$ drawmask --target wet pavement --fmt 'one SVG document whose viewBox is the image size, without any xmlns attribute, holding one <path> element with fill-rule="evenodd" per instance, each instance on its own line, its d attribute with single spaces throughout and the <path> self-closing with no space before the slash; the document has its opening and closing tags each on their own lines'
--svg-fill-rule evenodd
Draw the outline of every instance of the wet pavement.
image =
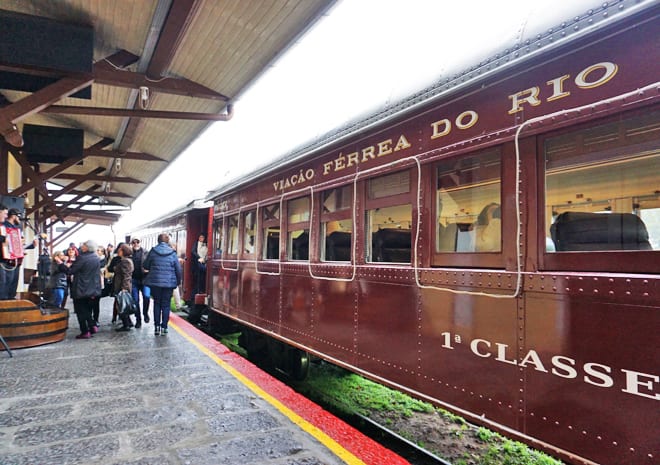
<svg viewBox="0 0 660 465">
<path fill-rule="evenodd" d="M 346 462 L 255 393 L 220 365 L 203 353 L 172 325 L 167 336 L 154 336 L 152 323 L 128 332 L 116 332 L 110 321 L 112 299 L 102 299 L 101 330 L 90 340 L 75 340 L 79 326 L 72 310 L 67 337 L 61 342 L 34 348 L 14 350 L 12 359 L 6 352 L 0 352 L 0 465 L 130 464 L 135 465 L 208 465 L 226 464 L 332 465 Z"/>
</svg>

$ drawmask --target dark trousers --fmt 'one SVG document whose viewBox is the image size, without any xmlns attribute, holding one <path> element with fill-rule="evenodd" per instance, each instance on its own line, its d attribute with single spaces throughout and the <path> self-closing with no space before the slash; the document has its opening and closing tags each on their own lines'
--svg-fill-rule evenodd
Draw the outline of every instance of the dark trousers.
<svg viewBox="0 0 660 465">
<path fill-rule="evenodd" d="M 92 300 L 92 318 L 95 323 L 98 323 L 100 314 L 100 297 Z"/>
<path fill-rule="evenodd" d="M 19 279 L 20 270 L 20 266 L 16 266 L 13 270 L 8 273 L 8 294 L 7 299 L 15 299 L 16 297 L 17 290 Z"/>
<path fill-rule="evenodd" d="M 9 267 L 4 260 L 0 260 L 0 300 L 8 300 L 8 268 L 12 267 Z"/>
<path fill-rule="evenodd" d="M 3 260 L 0 260 L 0 300 L 15 299 L 18 283 L 20 267 L 14 263 Z"/>
<path fill-rule="evenodd" d="M 204 293 L 206 288 L 206 265 L 198 262 L 194 264 L 193 273 L 193 279 L 192 300 L 194 305 L 194 296 L 199 293 Z"/>
<path fill-rule="evenodd" d="M 154 326 L 156 327 L 167 328 L 170 312 L 170 305 L 173 292 L 173 288 L 164 288 L 151 286 L 151 295 L 154 301 Z"/>
<path fill-rule="evenodd" d="M 73 299 L 74 309 L 79 323 L 81 334 L 88 333 L 95 324 L 94 320 L 92 319 L 92 315 L 94 303 L 93 300 L 98 300 L 98 297 L 94 298 L 89 298 L 85 298 Z"/>
</svg>

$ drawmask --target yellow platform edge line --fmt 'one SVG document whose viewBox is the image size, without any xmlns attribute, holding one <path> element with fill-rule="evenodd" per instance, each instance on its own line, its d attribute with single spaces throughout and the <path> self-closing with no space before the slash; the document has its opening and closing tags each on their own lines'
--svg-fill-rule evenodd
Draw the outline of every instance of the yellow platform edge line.
<svg viewBox="0 0 660 465">
<path fill-rule="evenodd" d="M 211 351 L 202 345 L 183 331 L 179 326 L 170 321 L 170 326 L 201 351 L 252 391 L 267 402 L 272 405 L 290 420 L 304 431 L 315 438 L 334 453 L 339 458 L 349 465 L 368 465 L 342 446 L 320 429 L 301 417 L 278 400 L 269 394 L 240 372 L 224 361 Z"/>
</svg>

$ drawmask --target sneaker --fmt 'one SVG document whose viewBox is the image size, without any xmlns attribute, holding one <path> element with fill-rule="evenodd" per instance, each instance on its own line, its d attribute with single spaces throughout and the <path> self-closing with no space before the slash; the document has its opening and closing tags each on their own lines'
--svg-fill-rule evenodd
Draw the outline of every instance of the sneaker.
<svg viewBox="0 0 660 465">
<path fill-rule="evenodd" d="M 140 329 L 142 325 L 141 326 L 141 322 L 137 322 L 135 325 L 136 330 L 137 329 Z"/>
<path fill-rule="evenodd" d="M 95 334 L 98 333 L 99 330 L 98 325 L 94 325 L 96 326 L 92 326 L 91 330 L 91 334 Z"/>
<path fill-rule="evenodd" d="M 168 328 L 165 327 L 161 329 L 161 335 L 164 335 L 168 334 Z"/>
<path fill-rule="evenodd" d="M 157 325 L 155 328 L 155 333 L 154 331 L 155 336 L 159 336 L 160 334 L 160 329 Z"/>
<path fill-rule="evenodd" d="M 80 334 L 75 337 L 77 339 L 90 339 L 91 337 L 91 336 L 90 332 L 87 332 Z"/>
<path fill-rule="evenodd" d="M 131 330 L 131 327 L 127 326 L 123 326 L 121 327 L 116 329 L 117 332 L 126 332 Z"/>
<path fill-rule="evenodd" d="M 150 319 L 148 313 L 145 312 L 143 315 L 144 316 L 144 320 L 145 324 L 150 322 Z"/>
</svg>

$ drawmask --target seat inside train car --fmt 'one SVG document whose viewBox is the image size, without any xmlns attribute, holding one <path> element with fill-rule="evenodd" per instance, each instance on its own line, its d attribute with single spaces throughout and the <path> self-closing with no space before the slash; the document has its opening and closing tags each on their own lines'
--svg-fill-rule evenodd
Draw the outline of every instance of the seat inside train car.
<svg viewBox="0 0 660 465">
<path fill-rule="evenodd" d="M 349 232 L 339 231 L 335 231 L 327 236 L 325 246 L 325 260 L 330 261 L 351 261 L 351 238 L 352 234 Z"/>
<path fill-rule="evenodd" d="M 652 250 L 647 229 L 643 221 L 633 213 L 601 213 L 579 212 L 565 212 L 560 214 L 550 228 L 552 240 L 555 246 L 556 251 L 596 251 L 619 250 Z"/>
<path fill-rule="evenodd" d="M 411 233 L 410 229 L 383 228 L 375 232 L 372 236 L 372 262 L 387 262 L 410 263 L 411 257 Z"/>
<path fill-rule="evenodd" d="M 291 239 L 291 260 L 309 260 L 309 234 L 306 230 L 296 237 Z"/>
</svg>

